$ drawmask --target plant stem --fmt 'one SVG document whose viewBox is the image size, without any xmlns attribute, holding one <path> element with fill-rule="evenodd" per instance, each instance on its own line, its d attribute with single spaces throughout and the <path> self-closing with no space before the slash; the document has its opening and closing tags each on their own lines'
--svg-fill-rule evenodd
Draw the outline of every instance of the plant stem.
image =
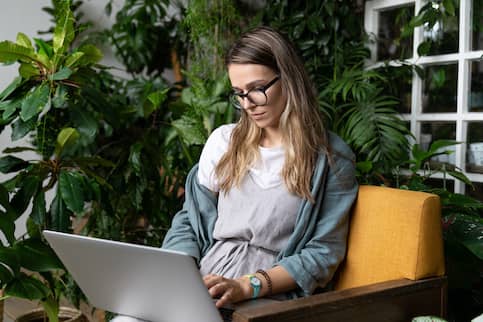
<svg viewBox="0 0 483 322">
<path fill-rule="evenodd" d="M 42 301 L 42 305 L 48 317 L 49 322 L 59 322 L 58 316 L 59 314 L 59 303 L 54 299 L 50 297 L 45 301 Z"/>
</svg>

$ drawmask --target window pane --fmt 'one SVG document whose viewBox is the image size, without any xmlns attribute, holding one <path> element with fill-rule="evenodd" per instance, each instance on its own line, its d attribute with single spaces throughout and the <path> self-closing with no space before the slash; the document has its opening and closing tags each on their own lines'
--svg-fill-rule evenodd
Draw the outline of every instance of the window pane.
<svg viewBox="0 0 483 322">
<path fill-rule="evenodd" d="M 483 173 L 483 122 L 471 122 L 468 124 L 467 139 L 467 164 L 466 169 L 468 172 L 472 172 Z"/>
<path fill-rule="evenodd" d="M 474 0 L 473 5 L 472 36 L 472 50 L 483 50 L 483 0 Z"/>
<path fill-rule="evenodd" d="M 423 113 L 430 113 L 457 112 L 457 64 L 449 64 L 447 65 L 441 65 L 429 66 L 425 68 L 425 76 L 423 82 L 422 109 Z"/>
<path fill-rule="evenodd" d="M 481 201 L 483 201 L 483 183 L 479 182 L 472 182 L 473 186 L 473 187 L 466 185 L 465 188 L 465 194 Z"/>
<path fill-rule="evenodd" d="M 456 123 L 452 122 L 422 122 L 421 125 L 421 131 L 420 144 L 423 150 L 427 150 L 434 141 L 439 140 L 456 140 Z M 450 163 L 455 165 L 455 153 L 445 154 L 434 157 L 431 161 Z M 455 151 L 455 146 L 451 146 L 442 148 L 440 152 L 451 150 L 451 151 Z"/>
<path fill-rule="evenodd" d="M 403 39 L 400 38 L 401 34 L 402 26 L 407 25 L 414 15 L 414 5 L 381 11 L 379 17 L 379 23 L 377 49 L 377 60 L 403 59 L 412 57 L 413 47 L 413 39 L 412 35 Z"/>
<path fill-rule="evenodd" d="M 412 78 L 413 74 L 412 69 L 414 67 L 405 65 L 399 67 L 395 67 L 387 65 L 380 68 L 379 70 L 384 76 L 388 80 L 385 84 L 384 93 L 385 94 L 396 97 L 399 101 L 399 104 L 395 105 L 395 109 L 400 113 L 411 113 L 411 102 Z"/>
<path fill-rule="evenodd" d="M 471 90 L 469 100 L 469 112 L 483 112 L 483 59 L 478 61 L 470 61 L 471 75 Z"/>
<path fill-rule="evenodd" d="M 427 24 L 424 28 L 424 40 L 423 47 L 428 46 L 427 55 L 438 55 L 458 52 L 459 32 L 459 1 L 456 1 L 457 3 L 455 7 L 455 16 L 451 16 L 450 14 L 443 14 L 430 29 Z"/>
</svg>

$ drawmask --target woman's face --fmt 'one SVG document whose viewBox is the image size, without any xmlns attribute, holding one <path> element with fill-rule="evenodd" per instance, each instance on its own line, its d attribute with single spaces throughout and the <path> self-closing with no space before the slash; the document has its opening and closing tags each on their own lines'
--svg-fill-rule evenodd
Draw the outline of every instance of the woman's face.
<svg viewBox="0 0 483 322">
<path fill-rule="evenodd" d="M 263 129 L 272 128 L 278 128 L 280 117 L 285 108 L 286 102 L 286 98 L 283 94 L 280 80 L 278 80 L 265 91 L 267 101 L 266 105 L 260 106 L 256 105 L 247 98 L 243 98 L 241 102 L 241 106 L 245 111 L 253 122 L 259 127 Z M 228 73 L 232 86 L 233 92 L 244 94 L 251 90 L 265 86 L 278 76 L 273 70 L 265 66 L 256 64 L 239 64 L 233 63 L 228 66 Z"/>
</svg>

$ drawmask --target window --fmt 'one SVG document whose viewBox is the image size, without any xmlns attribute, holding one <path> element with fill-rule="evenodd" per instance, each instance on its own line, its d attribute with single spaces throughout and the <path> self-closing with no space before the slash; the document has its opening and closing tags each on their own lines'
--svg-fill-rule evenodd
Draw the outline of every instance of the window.
<svg viewBox="0 0 483 322">
<path fill-rule="evenodd" d="M 365 17 L 365 27 L 367 32 L 377 39 L 372 46 L 370 65 L 376 66 L 388 61 L 397 65 L 403 61 L 418 65 L 424 77 L 420 77 L 417 73 L 412 73 L 401 78 L 397 83 L 400 89 L 395 95 L 400 98 L 401 103 L 398 109 L 403 119 L 407 121 L 418 142 L 424 147 L 438 139 L 452 139 L 463 143 L 454 146 L 454 154 L 447 156 L 445 160 L 438 160 L 451 163 L 462 169 L 474 184 L 474 189 L 459 181 L 453 181 L 449 184 L 455 192 L 468 194 L 483 201 L 483 0 L 456 1 L 455 14 L 437 21 L 432 28 L 425 26 L 418 27 L 410 37 L 398 41 L 402 28 L 427 2 L 422 0 L 368 0 L 366 4 Z M 418 48 L 422 43 L 425 48 L 424 55 L 418 55 Z"/>
</svg>

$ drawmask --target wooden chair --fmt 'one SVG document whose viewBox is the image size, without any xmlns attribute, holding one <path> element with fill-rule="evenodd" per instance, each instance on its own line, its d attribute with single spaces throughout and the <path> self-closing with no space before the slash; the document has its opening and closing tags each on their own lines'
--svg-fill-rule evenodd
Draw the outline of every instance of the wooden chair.
<svg viewBox="0 0 483 322">
<path fill-rule="evenodd" d="M 299 299 L 261 305 L 243 305 L 233 313 L 233 322 L 294 321 L 314 322 L 335 321 L 410 321 L 414 316 L 430 315 L 445 317 L 446 309 L 447 280 L 444 276 L 444 262 L 440 202 L 439 197 L 433 194 L 372 186 L 361 186 L 356 203 L 352 211 L 347 255 L 335 278 L 335 290 Z"/>
</svg>

